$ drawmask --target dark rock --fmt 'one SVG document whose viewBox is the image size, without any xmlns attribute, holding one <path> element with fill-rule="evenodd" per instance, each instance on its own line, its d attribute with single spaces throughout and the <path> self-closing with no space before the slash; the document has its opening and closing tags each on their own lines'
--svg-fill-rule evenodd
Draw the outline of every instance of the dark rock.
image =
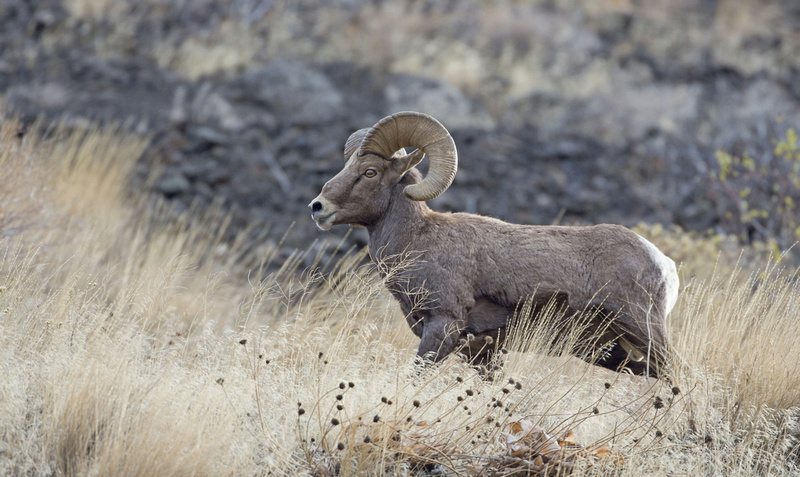
<svg viewBox="0 0 800 477">
<path fill-rule="evenodd" d="M 211 145 L 221 144 L 224 145 L 228 144 L 232 141 L 232 137 L 227 134 L 210 127 L 193 124 L 187 128 L 187 135 L 192 139 L 198 143 L 195 150 L 205 150 Z"/>
<path fill-rule="evenodd" d="M 169 197 L 173 197 L 178 195 L 182 195 L 188 193 L 191 187 L 190 183 L 184 176 L 179 173 L 165 173 L 158 181 L 155 188 L 160 192 Z"/>
<path fill-rule="evenodd" d="M 336 120 L 344 115 L 342 95 L 323 73 L 318 70 L 296 61 L 276 60 L 262 67 L 247 72 L 233 82 L 233 86 L 238 89 L 238 93 L 228 92 L 239 100 L 252 99 L 281 116 L 282 121 L 289 124 L 307 125 L 322 124 Z"/>
<path fill-rule="evenodd" d="M 93 121 L 135 124 L 138 131 L 154 138 L 138 165 L 138 184 L 148 183 L 185 211 L 193 201 L 224 203 L 232 208 L 231 234 L 251 226 L 269 224 L 276 243 L 286 233 L 283 247 L 305 247 L 316 237 L 335 244 L 347 231 L 341 227 L 321 236 L 307 216 L 306 205 L 342 166 L 342 147 L 349 134 L 401 109 L 429 112 L 452 131 L 459 151 L 460 170 L 450 191 L 430 203 L 435 209 L 472 211 L 522 223 L 674 222 L 688 228 L 722 227 L 721 210 L 708 195 L 708 175 L 715 169 L 714 152 L 719 149 L 760 158 L 772 153 L 773 140 L 800 123 L 800 68 L 798 64 L 800 12 L 793 2 L 678 0 L 643 2 L 534 3 L 524 12 L 502 12 L 503 4 L 492 5 L 497 18 L 481 18 L 482 8 L 464 9 L 456 27 L 430 32 L 420 26 L 428 50 L 403 52 L 426 66 L 408 72 L 389 41 L 376 43 L 376 50 L 360 65 L 347 52 L 338 57 L 322 44 L 331 32 L 307 28 L 323 10 L 289 2 L 280 7 L 296 15 L 302 45 L 322 48 L 305 52 L 274 50 L 256 55 L 244 71 L 231 69 L 195 80 L 184 79 L 153 62 L 155 48 L 177 47 L 189 37 L 213 33 L 222 22 L 238 21 L 229 6 L 209 0 L 165 3 L 155 10 L 123 2 L 127 26 L 122 29 L 107 16 L 74 18 L 58 0 L 6 0 L 0 10 L 0 96 L 9 109 L 30 121 L 41 115 L 83 128 Z M 462 67 L 476 78 L 436 77 L 460 58 L 477 60 L 481 66 Z M 348 27 L 358 27 L 360 9 L 347 7 Z M 365 243 L 364 231 L 355 231 L 345 245 Z M 144 180 L 154 169 L 168 172 L 151 183 Z M 249 25 L 257 30 L 261 21 L 269 22 L 270 13 Z"/>
<path fill-rule="evenodd" d="M 436 118 L 450 129 L 470 128 L 489 129 L 495 128 L 495 121 L 487 112 L 479 109 L 458 89 L 441 81 L 437 81 L 408 75 L 392 75 L 385 88 L 384 95 L 386 103 L 384 115 L 388 115 L 399 111 L 417 111 L 426 113 Z"/>
</svg>

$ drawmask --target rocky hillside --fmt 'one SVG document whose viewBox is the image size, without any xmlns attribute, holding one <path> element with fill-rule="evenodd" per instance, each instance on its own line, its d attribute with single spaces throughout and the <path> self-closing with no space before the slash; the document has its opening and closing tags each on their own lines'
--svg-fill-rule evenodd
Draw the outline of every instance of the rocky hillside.
<svg viewBox="0 0 800 477">
<path fill-rule="evenodd" d="M 306 248 L 316 237 L 334 243 L 346 230 L 318 233 L 305 206 L 342 164 L 341 149 L 348 134 L 398 110 L 420 110 L 434 115 L 452 131 L 459 149 L 460 168 L 452 189 L 431 203 L 436 209 L 471 211 L 525 223 L 661 222 L 692 229 L 725 228 L 751 239 L 770 236 L 769 218 L 744 217 L 737 197 L 715 178 L 721 150 L 767 167 L 776 163 L 775 145 L 790 127 L 800 128 L 800 4 L 793 0 L 674 0 L 597 2 L 589 0 L 481 1 L 236 0 L 231 2 L 172 0 L 2 0 L 0 20 L 0 114 L 17 114 L 29 121 L 42 115 L 82 127 L 91 121 L 120 122 L 152 138 L 131 191 L 163 195 L 182 208 L 219 201 L 234 211 L 234 230 L 270 227 L 272 240 L 280 240 L 293 222 L 284 246 Z M 771 211 L 776 201 L 768 183 L 760 203 L 747 206 Z M 356 244 L 366 241 L 359 230 L 347 239 Z"/>
</svg>

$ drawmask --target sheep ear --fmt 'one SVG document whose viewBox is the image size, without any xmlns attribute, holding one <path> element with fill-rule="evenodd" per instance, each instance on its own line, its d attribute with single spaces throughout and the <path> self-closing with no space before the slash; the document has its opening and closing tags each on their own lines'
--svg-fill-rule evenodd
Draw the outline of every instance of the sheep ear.
<svg viewBox="0 0 800 477">
<path fill-rule="evenodd" d="M 401 175 L 417 165 L 421 162 L 425 155 L 424 151 L 421 149 L 415 149 L 412 153 L 407 154 L 402 150 L 395 154 L 392 159 L 393 160 L 392 167 Z"/>
</svg>

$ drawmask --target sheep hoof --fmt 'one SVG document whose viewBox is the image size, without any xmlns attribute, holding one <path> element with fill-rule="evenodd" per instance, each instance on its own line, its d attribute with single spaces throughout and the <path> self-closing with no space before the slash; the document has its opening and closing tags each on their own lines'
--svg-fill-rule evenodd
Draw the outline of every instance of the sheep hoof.
<svg viewBox="0 0 800 477">
<path fill-rule="evenodd" d="M 646 356 L 640 351 L 634 347 L 634 345 L 624 338 L 620 336 L 618 343 L 627 353 L 629 361 L 634 362 L 641 362 L 645 360 Z"/>
</svg>

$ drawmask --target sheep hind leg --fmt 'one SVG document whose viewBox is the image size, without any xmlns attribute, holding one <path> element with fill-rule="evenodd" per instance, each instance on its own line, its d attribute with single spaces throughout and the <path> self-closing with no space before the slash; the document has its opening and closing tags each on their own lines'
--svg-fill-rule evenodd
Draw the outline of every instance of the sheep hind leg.
<svg viewBox="0 0 800 477">
<path fill-rule="evenodd" d="M 598 307 L 583 315 L 586 319 L 585 324 L 578 324 L 580 331 L 580 339 L 576 343 L 572 353 L 589 363 L 617 372 L 629 371 L 634 374 L 655 376 L 659 368 L 656 363 L 654 350 L 651 356 L 650 367 L 647 361 L 647 347 L 631 337 L 631 333 L 627 332 L 619 322 L 617 313 L 613 313 Z M 574 318 L 580 320 L 577 314 Z"/>
<path fill-rule="evenodd" d="M 657 372 L 657 368 L 653 366 L 648 367 L 646 359 L 640 359 L 638 352 L 631 353 L 626 347 L 621 345 L 620 341 L 609 343 L 609 348 L 605 351 L 604 355 L 593 363 L 597 365 L 616 372 L 624 372 L 627 370 L 633 374 L 642 376 L 647 375 L 651 377 L 658 377 Z"/>
<path fill-rule="evenodd" d="M 465 334 L 459 339 L 460 347 L 458 352 L 461 353 L 470 365 L 478 370 L 479 374 L 491 381 L 495 372 L 502 368 L 502 363 L 501 358 L 504 354 L 497 351 L 503 351 L 502 347 L 505 339 L 506 330 L 502 328 L 495 330 L 482 332 L 475 334 Z"/>
<path fill-rule="evenodd" d="M 610 326 L 616 336 L 616 344 L 609 354 L 608 358 L 598 365 L 610 368 L 615 366 L 621 369 L 626 368 L 636 375 L 648 376 L 656 378 L 664 378 L 668 376 L 668 370 L 672 355 L 671 348 L 667 342 L 666 337 L 659 333 L 655 333 L 650 338 L 644 337 L 640 338 L 638 334 L 629 332 L 620 322 L 613 322 Z"/>
</svg>

